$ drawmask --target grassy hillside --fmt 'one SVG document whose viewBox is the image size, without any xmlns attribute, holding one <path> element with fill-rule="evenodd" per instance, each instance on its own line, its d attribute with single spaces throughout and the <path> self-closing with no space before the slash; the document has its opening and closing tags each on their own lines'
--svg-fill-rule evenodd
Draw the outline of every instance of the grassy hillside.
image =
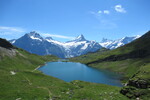
<svg viewBox="0 0 150 100">
<path fill-rule="evenodd" d="M 9 44 L 9 49 L 6 44 L 5 47 L 4 47 L 0 45 L 0 100 L 105 100 L 103 99 L 112 100 L 128 100 L 128 98 L 123 95 L 119 92 L 121 88 L 119 87 L 112 86 L 100 84 L 91 83 L 79 81 L 75 81 L 68 83 L 53 77 L 49 76 L 43 74 L 37 70 L 35 70 L 38 66 L 42 65 L 47 61 L 56 61 L 58 58 L 54 56 L 39 56 L 31 54 L 21 49 L 16 48 L 11 45 L 12 44 L 6 43 Z M 5 39 L 2 43 L 7 42 Z"/>
<path fill-rule="evenodd" d="M 79 62 L 86 64 L 93 67 L 101 68 L 110 70 L 115 71 L 121 73 L 125 73 L 125 76 L 129 78 L 130 77 L 132 76 L 133 72 L 138 70 L 139 69 L 138 67 L 143 65 L 149 63 L 150 59 L 150 31 L 148 32 L 140 38 L 126 45 L 121 47 L 114 50 L 106 50 L 105 52 L 101 52 L 101 50 L 97 52 L 93 53 L 88 53 L 88 54 L 73 58 L 70 58 L 70 61 Z"/>
<path fill-rule="evenodd" d="M 69 59 L 71 60 L 69 61 L 80 62 L 86 64 L 92 67 L 100 68 L 101 69 L 105 69 L 117 72 L 123 74 L 124 76 L 123 80 L 122 80 L 124 83 L 127 82 L 127 85 L 131 87 L 124 87 L 124 91 L 130 90 L 131 88 L 132 87 L 136 89 L 136 93 L 135 91 L 126 92 L 126 93 L 122 91 L 120 92 L 131 98 L 142 97 L 140 98 L 150 97 L 150 93 L 149 89 L 150 85 L 150 70 L 147 69 L 150 69 L 150 31 L 148 32 L 140 38 L 126 45 L 121 47 L 114 50 L 108 51 L 101 53 L 100 52 L 92 53 Z M 141 85 L 146 87 L 147 88 L 139 87 Z"/>
</svg>

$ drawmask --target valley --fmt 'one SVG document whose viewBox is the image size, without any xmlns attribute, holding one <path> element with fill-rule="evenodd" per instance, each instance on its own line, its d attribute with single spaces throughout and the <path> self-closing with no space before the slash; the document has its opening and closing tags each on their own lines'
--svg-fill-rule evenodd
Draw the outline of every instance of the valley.
<svg viewBox="0 0 150 100">
<path fill-rule="evenodd" d="M 0 64 L 0 76 L 1 74 L 0 81 L 0 100 L 21 100 L 19 99 L 26 100 L 30 100 L 35 99 L 42 100 L 46 99 L 47 100 L 51 99 L 54 100 L 61 100 L 66 99 L 64 100 L 75 99 L 94 99 L 96 100 L 101 99 L 105 99 L 120 100 L 120 99 L 124 100 L 128 100 L 128 98 L 121 94 L 119 92 L 121 88 L 120 87 L 112 86 L 101 84 L 85 82 L 76 80 L 74 81 L 69 82 L 65 82 L 59 79 L 49 76 L 45 75 L 39 71 L 35 70 L 39 65 L 43 65 L 45 62 L 50 61 L 57 61 L 58 59 L 57 57 L 53 56 L 40 56 L 33 54 L 29 53 L 26 51 L 22 49 L 17 48 L 11 45 L 10 43 L 3 39 L 1 39 L 0 43 L 7 44 L 6 46 L 0 45 L 1 46 L 0 51 L 1 52 L 0 57 L 1 57 Z M 8 53 L 12 49 L 16 54 L 12 56 L 13 52 L 9 53 L 9 56 Z M 1 48 L 5 49 L 5 53 L 2 49 Z"/>
<path fill-rule="evenodd" d="M 148 9 L 150 9 L 150 0 L 0 0 L 0 76 L 0 100 L 150 100 L 150 24 L 150 13 L 148 13 Z"/>
<path fill-rule="evenodd" d="M 76 80 L 70 82 L 66 82 L 56 78 L 46 75 L 35 69 L 39 68 L 38 66 L 43 64 L 48 61 L 56 61 L 60 58 L 53 56 L 40 56 L 33 54 L 29 53 L 22 49 L 15 47 L 4 39 L 1 39 L 2 44 L 1 47 L 1 53 L 0 68 L 1 76 L 0 80 L 1 90 L 0 94 L 2 98 L 0 99 L 3 100 L 16 99 L 20 98 L 25 100 L 32 99 L 61 99 L 96 99 L 94 100 L 100 99 L 125 100 L 139 98 L 146 100 L 149 98 L 149 69 L 150 65 L 149 64 L 149 53 L 150 55 L 149 48 L 149 40 L 150 32 L 148 32 L 138 39 L 126 45 L 114 50 L 110 50 L 103 48 L 98 51 L 94 53 L 89 53 L 85 55 L 79 56 L 80 57 L 69 58 L 69 61 L 83 63 L 92 67 L 113 71 L 123 75 L 122 82 L 124 85 L 124 87 L 119 87 L 107 85 L 102 84 L 92 83 Z M 69 62 L 66 59 L 65 62 Z"/>
</svg>

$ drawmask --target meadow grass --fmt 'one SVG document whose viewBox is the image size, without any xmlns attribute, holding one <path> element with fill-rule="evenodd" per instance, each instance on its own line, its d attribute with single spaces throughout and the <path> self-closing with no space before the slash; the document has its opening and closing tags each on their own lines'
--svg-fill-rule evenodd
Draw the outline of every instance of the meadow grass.
<svg viewBox="0 0 150 100">
<path fill-rule="evenodd" d="M 29 53 L 21 49 L 17 49 L 18 53 L 19 52 L 16 56 L 12 57 L 4 56 L 0 61 L 0 100 L 50 100 L 100 100 L 105 100 L 103 99 L 112 100 L 128 100 L 128 98 L 121 94 L 119 92 L 121 88 L 119 87 L 112 86 L 101 84 L 92 83 L 80 81 L 65 82 L 62 80 L 49 76 L 45 75 L 39 71 L 34 69 L 48 61 L 56 61 L 60 58 L 58 58 L 54 56 L 39 56 L 32 54 Z"/>
</svg>

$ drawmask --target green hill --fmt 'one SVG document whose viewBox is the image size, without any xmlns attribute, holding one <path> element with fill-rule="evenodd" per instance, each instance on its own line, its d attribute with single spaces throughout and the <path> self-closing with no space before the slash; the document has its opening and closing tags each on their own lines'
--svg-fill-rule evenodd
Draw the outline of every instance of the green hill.
<svg viewBox="0 0 150 100">
<path fill-rule="evenodd" d="M 70 61 L 79 62 L 86 64 L 92 67 L 100 68 L 101 69 L 105 69 L 117 72 L 118 73 L 123 74 L 124 78 L 123 76 L 122 82 L 126 84 L 128 86 L 126 86 L 121 90 L 121 94 L 122 93 L 130 98 L 138 98 L 136 97 L 145 98 L 143 99 L 150 97 L 150 88 L 149 90 L 150 84 L 150 42 L 150 31 L 138 39 L 126 45 L 121 47 L 114 50 L 103 52 L 100 51 L 93 53 L 88 54 L 73 58 L 70 59 Z"/>
<path fill-rule="evenodd" d="M 101 84 L 92 83 L 80 81 L 75 81 L 68 83 L 53 77 L 42 74 L 40 71 L 36 70 L 38 67 L 48 61 L 57 61 L 58 59 L 57 57 L 50 55 L 52 56 L 40 56 L 32 54 L 29 53 L 24 50 L 15 47 L 10 44 L 10 43 L 3 39 L 0 39 L 0 100 L 105 100 L 103 99 L 112 100 L 128 100 L 128 98 L 123 95 L 119 92 L 121 88 L 119 87 L 112 86 Z"/>
</svg>

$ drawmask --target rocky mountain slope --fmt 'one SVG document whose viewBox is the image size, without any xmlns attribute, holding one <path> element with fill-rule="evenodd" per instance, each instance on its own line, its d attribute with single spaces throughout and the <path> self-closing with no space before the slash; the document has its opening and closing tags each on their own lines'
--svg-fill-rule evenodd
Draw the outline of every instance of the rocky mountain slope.
<svg viewBox="0 0 150 100">
<path fill-rule="evenodd" d="M 71 41 L 66 42 L 64 43 L 54 40 L 50 37 L 43 38 L 37 33 L 33 31 L 33 32 L 28 33 L 23 36 L 20 38 L 16 40 L 11 40 L 10 42 L 14 45 L 18 47 L 26 50 L 32 53 L 40 55 L 55 55 L 61 58 L 68 58 L 78 56 L 85 54 L 89 52 L 94 52 L 102 48 L 102 46 L 97 42 L 93 41 L 89 41 L 85 39 L 83 35 L 78 36 L 77 38 Z"/>
</svg>

